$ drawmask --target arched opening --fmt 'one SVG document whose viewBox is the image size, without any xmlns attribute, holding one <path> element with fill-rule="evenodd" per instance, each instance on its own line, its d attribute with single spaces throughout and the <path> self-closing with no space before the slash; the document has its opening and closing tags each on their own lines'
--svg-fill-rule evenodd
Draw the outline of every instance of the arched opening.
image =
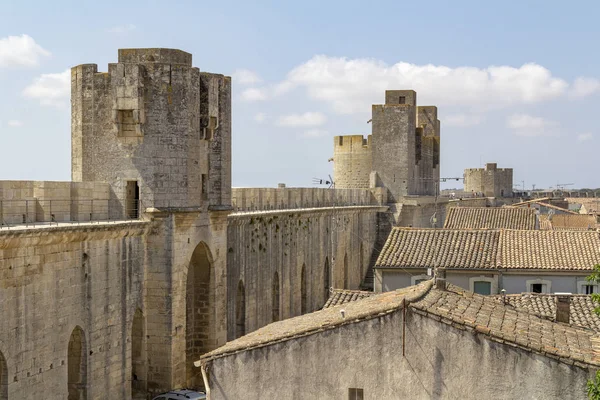
<svg viewBox="0 0 600 400">
<path fill-rule="evenodd" d="M 67 383 L 68 389 L 68 400 L 86 400 L 87 394 L 86 386 L 87 380 L 87 352 L 84 331 L 78 326 L 73 329 L 68 345 L 67 365 L 68 373 L 68 379 Z"/>
<path fill-rule="evenodd" d="M 272 322 L 280 321 L 280 289 L 278 272 L 276 270 L 273 277 L 272 288 Z"/>
<path fill-rule="evenodd" d="M 3 354 L 0 351 L 0 400 L 8 400 L 8 371 L 6 359 L 5 359 Z"/>
<path fill-rule="evenodd" d="M 210 328 L 211 316 L 211 296 L 210 296 L 212 273 L 211 259 L 208 247 L 204 243 L 200 243 L 195 249 L 192 255 L 188 270 L 186 286 L 186 380 L 188 388 L 199 389 L 203 387 L 203 382 L 200 369 L 195 367 L 193 363 L 198 360 L 201 355 L 211 350 L 210 346 L 211 332 Z"/>
<path fill-rule="evenodd" d="M 306 274 L 306 268 L 304 264 L 303 264 L 301 272 L 301 314 L 304 314 L 308 312 L 307 295 Z"/>
<path fill-rule="evenodd" d="M 245 299 L 245 290 L 244 285 L 242 280 L 240 280 L 238 286 L 236 297 L 236 338 L 242 336 L 246 333 L 245 318 L 246 320 Z"/>
<path fill-rule="evenodd" d="M 343 288 L 345 289 L 349 289 L 349 280 L 348 265 L 347 252 L 344 256 L 344 260 L 343 281 Z"/>
<path fill-rule="evenodd" d="M 329 291 L 331 286 L 330 275 L 330 270 L 329 261 L 327 257 L 326 256 L 324 271 L 324 277 L 323 275 L 324 281 L 323 306 L 327 301 L 329 296 Z"/>
<path fill-rule="evenodd" d="M 134 315 L 133 319 L 131 339 L 131 349 L 132 381 L 131 385 L 132 397 L 134 399 L 145 399 L 147 389 L 146 348 L 145 335 L 144 316 L 140 309 L 137 309 Z"/>
</svg>

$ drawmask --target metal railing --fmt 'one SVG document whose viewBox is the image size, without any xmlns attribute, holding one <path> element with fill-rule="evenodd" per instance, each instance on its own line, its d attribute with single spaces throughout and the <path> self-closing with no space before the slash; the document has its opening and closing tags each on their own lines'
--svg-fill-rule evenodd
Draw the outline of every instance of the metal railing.
<svg viewBox="0 0 600 400">
<path fill-rule="evenodd" d="M 0 229 L 21 226 L 48 225 L 66 223 L 73 223 L 108 222 L 112 221 L 135 220 L 140 219 L 143 210 L 141 200 L 132 200 L 125 204 L 120 200 L 116 199 L 104 200 L 52 200 L 26 199 L 24 200 L 0 200 Z"/>
</svg>

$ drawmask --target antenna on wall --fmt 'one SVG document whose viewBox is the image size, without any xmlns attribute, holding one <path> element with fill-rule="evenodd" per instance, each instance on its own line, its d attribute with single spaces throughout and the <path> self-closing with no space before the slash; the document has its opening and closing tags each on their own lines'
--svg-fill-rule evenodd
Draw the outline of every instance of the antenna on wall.
<svg viewBox="0 0 600 400">
<path fill-rule="evenodd" d="M 328 188 L 334 188 L 335 186 L 334 182 L 330 174 L 329 177 L 328 181 L 327 179 L 313 178 L 312 182 L 313 182 L 314 185 L 328 185 Z"/>
</svg>

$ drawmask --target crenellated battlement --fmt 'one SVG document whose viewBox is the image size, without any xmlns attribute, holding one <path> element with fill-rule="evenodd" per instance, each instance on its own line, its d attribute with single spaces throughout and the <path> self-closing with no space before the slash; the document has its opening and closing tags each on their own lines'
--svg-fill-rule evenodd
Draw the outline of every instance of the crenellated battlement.
<svg viewBox="0 0 600 400">
<path fill-rule="evenodd" d="M 359 152 L 370 151 L 371 144 L 371 140 L 372 136 L 368 135 L 366 138 L 362 135 L 342 135 L 340 136 L 334 136 L 334 152 Z"/>
</svg>

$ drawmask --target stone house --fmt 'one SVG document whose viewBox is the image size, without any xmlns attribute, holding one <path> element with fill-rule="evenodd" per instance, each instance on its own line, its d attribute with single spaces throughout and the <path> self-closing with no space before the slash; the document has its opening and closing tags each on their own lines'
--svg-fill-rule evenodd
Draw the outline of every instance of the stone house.
<svg viewBox="0 0 600 400">
<path fill-rule="evenodd" d="M 431 281 L 410 287 L 369 297 L 269 325 L 225 345 L 201 358 L 195 364 L 200 367 L 212 400 L 240 398 L 249 399 L 283 398 L 348 399 L 451 398 L 469 399 L 496 398 L 499 394 L 506 398 L 580 399 L 585 396 L 586 382 L 600 365 L 600 346 L 595 332 L 542 318 L 524 309 L 520 309 L 491 297 L 475 294 L 439 280 L 435 287 Z"/>
<path fill-rule="evenodd" d="M 584 294 L 598 292 L 598 287 L 585 279 L 591 272 L 594 265 L 600 263 L 600 234 L 595 231 L 587 231 L 489 230 L 423 229 L 395 227 L 392 231 L 375 264 L 375 292 L 384 292 L 410 286 L 430 278 L 435 267 L 444 269 L 450 283 L 481 294 L 497 294 L 504 288 L 508 294 L 527 292 L 551 293 L 560 292 Z"/>
</svg>

